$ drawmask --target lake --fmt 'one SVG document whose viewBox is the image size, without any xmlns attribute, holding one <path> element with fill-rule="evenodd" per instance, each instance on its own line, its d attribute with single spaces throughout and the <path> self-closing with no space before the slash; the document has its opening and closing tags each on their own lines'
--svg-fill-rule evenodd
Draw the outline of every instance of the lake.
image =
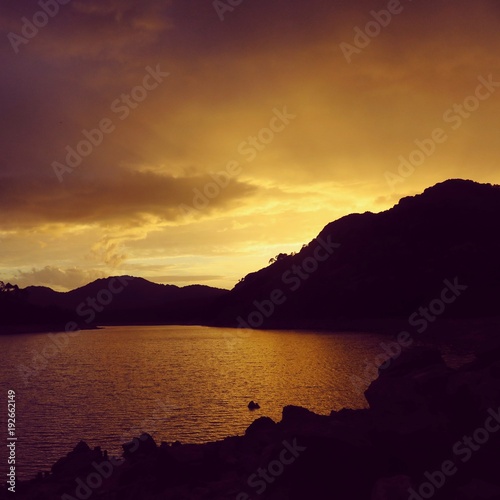
<svg viewBox="0 0 500 500">
<path fill-rule="evenodd" d="M 267 416 L 280 421 L 283 406 L 299 405 L 321 414 L 346 407 L 359 408 L 367 406 L 362 392 L 376 375 L 368 367 L 382 351 L 380 343 L 392 340 L 386 336 L 364 333 L 326 333 L 283 331 L 250 331 L 192 326 L 126 326 L 81 332 L 73 338 L 51 337 L 62 346 L 58 349 L 47 334 L 30 334 L 0 337 L 0 347 L 4 357 L 0 372 L 5 402 L 7 408 L 7 389 L 16 390 L 17 420 L 17 471 L 19 479 L 31 477 L 39 470 L 48 470 L 57 459 L 65 455 L 82 439 L 92 447 L 98 445 L 115 455 L 121 454 L 121 444 L 144 431 L 150 433 L 156 441 L 207 442 L 242 433 L 258 416 Z M 252 412 L 246 407 L 251 400 L 257 401 L 262 409 Z M 5 416 L 3 411 L 0 420 L 5 430 Z M 352 376 L 359 376 L 363 381 L 353 382 Z M 28 367 L 32 375 L 25 374 Z M 41 353 L 50 358 L 47 362 Z"/>
</svg>

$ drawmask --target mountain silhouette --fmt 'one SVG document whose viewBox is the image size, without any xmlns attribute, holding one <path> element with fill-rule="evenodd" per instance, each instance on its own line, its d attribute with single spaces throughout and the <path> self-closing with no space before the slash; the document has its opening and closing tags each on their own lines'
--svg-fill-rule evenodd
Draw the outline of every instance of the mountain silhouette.
<svg viewBox="0 0 500 500">
<path fill-rule="evenodd" d="M 97 297 L 102 290 L 110 290 L 114 299 L 105 307 L 113 310 L 119 310 L 125 308 L 138 308 L 159 306 L 174 302 L 178 302 L 194 300 L 209 300 L 226 292 L 225 290 L 199 285 L 192 285 L 184 287 L 180 287 L 173 285 L 164 285 L 154 283 L 142 278 L 125 276 L 98 279 L 86 285 L 67 292 L 58 292 L 46 287 L 26 287 L 28 303 L 41 306 L 48 306 L 55 305 L 69 309 L 74 309 L 89 297 Z"/>
<path fill-rule="evenodd" d="M 231 292 L 219 299 L 217 323 L 234 326 L 304 328 L 330 326 L 337 320 L 372 318 L 408 318 L 413 312 L 439 298 L 446 282 L 466 288 L 456 303 L 447 307 L 443 315 L 449 317 L 474 317 L 497 316 L 500 302 L 500 236 L 497 229 L 500 218 L 500 187 L 466 180 L 449 180 L 427 189 L 420 195 L 404 198 L 392 209 L 379 213 L 351 214 L 327 225 L 316 238 L 294 255 L 279 255 L 271 265 L 247 276 L 237 284 Z M 326 250 L 318 249 L 330 246 L 331 255 L 326 258 Z"/>
<path fill-rule="evenodd" d="M 42 325 L 52 328 L 62 328 L 67 321 L 75 321 L 81 328 L 85 328 L 108 324 L 163 324 L 204 322 L 210 317 L 212 302 L 228 291 L 201 285 L 192 285 L 181 288 L 173 285 L 164 285 L 153 283 L 142 278 L 136 278 L 129 276 L 121 276 L 100 279 L 69 292 L 57 292 L 48 287 L 32 286 L 0 294 L 0 309 L 10 310 L 9 314 L 3 317 L 2 325 Z"/>
<path fill-rule="evenodd" d="M 500 186 L 457 179 L 438 184 L 415 196 L 403 198 L 392 209 L 379 213 L 351 214 L 329 224 L 297 254 L 277 256 L 268 267 L 247 275 L 230 291 L 197 285 L 183 287 L 155 284 L 144 279 L 125 276 L 100 279 L 75 290 L 63 293 L 44 287 L 31 286 L 24 289 L 9 284 L 0 286 L 1 325 L 49 325 L 52 329 L 75 320 L 83 327 L 111 324 L 201 324 L 258 328 L 334 328 L 342 321 L 365 320 L 407 319 L 422 307 L 433 304 L 445 318 L 497 318 L 500 301 L 500 236 L 497 229 L 500 218 Z M 448 304 L 441 302 L 444 288 L 455 300 Z"/>
</svg>

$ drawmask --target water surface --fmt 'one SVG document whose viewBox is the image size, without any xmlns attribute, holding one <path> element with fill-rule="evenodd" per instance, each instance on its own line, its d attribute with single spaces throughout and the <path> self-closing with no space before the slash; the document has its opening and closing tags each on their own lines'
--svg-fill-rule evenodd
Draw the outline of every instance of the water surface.
<svg viewBox="0 0 500 500">
<path fill-rule="evenodd" d="M 301 405 L 323 415 L 345 407 L 358 408 L 367 406 L 362 392 L 370 382 L 363 375 L 381 352 L 380 343 L 389 339 L 385 336 L 365 333 L 325 333 L 282 331 L 252 331 L 192 326 L 149 326 L 145 327 L 107 327 L 101 330 L 81 332 L 60 349 L 48 348 L 54 345 L 47 334 L 32 334 L 0 337 L 0 348 L 4 356 L 0 372 L 6 407 L 8 388 L 17 392 L 18 434 L 18 477 L 30 477 L 39 470 L 47 470 L 54 461 L 63 456 L 83 439 L 91 446 L 99 445 L 117 455 L 121 452 L 121 444 L 144 431 L 150 433 L 157 441 L 206 442 L 242 433 L 255 418 L 265 415 L 280 421 L 283 406 Z M 44 351 L 55 355 L 28 378 L 21 373 L 24 367 L 32 367 L 34 356 Z M 260 403 L 262 409 L 251 413 L 246 406 L 251 399 Z M 362 383 L 353 384 L 353 375 L 361 375 Z M 2 415 L 2 430 L 6 424 Z"/>
</svg>

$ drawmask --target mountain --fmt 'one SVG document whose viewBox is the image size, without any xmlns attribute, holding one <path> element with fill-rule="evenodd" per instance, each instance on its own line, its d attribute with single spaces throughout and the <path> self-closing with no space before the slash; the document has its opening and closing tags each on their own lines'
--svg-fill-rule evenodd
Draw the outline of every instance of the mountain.
<svg viewBox="0 0 500 500">
<path fill-rule="evenodd" d="M 431 306 L 435 314 L 420 312 L 412 321 L 431 321 L 439 315 L 450 317 L 473 317 L 498 316 L 500 301 L 500 235 L 497 229 L 500 218 L 500 187 L 463 180 L 449 180 L 427 189 L 420 195 L 404 198 L 390 210 L 380 213 L 351 214 L 327 225 L 316 238 L 294 255 L 281 254 L 271 265 L 247 276 L 228 294 L 217 301 L 217 324 L 247 327 L 271 327 L 304 328 L 330 326 L 341 320 L 388 318 L 408 318 L 422 307 Z M 455 293 L 454 303 L 446 304 L 440 299 L 443 292 L 450 303 Z"/>
<path fill-rule="evenodd" d="M 22 289 L 16 287 L 0 295 L 0 311 L 5 310 L 11 313 L 2 317 L 2 325 L 25 325 L 46 326 L 52 328 L 61 328 L 69 321 L 75 321 L 81 328 L 107 324 L 162 324 L 204 322 L 210 317 L 213 301 L 228 291 L 200 285 L 181 287 L 153 283 L 141 278 L 136 278 L 129 276 L 119 276 L 97 280 L 84 286 L 68 292 L 58 292 L 46 287 L 33 286 Z"/>
<path fill-rule="evenodd" d="M 54 306 L 50 306 L 42 307 L 28 302 L 26 289 L 20 289 L 17 285 L 5 284 L 0 281 L 0 334 L 7 333 L 14 333 L 37 330 L 60 330 L 65 323 L 71 320 L 71 314 Z M 37 328 L 32 328 L 33 325 L 37 325 Z"/>
<path fill-rule="evenodd" d="M 109 295 L 102 290 L 108 291 L 114 299 L 105 307 L 116 310 L 126 308 L 140 308 L 164 305 L 168 303 L 190 300 L 208 300 L 225 293 L 227 291 L 200 285 L 193 285 L 180 288 L 174 285 L 164 285 L 151 282 L 142 278 L 127 276 L 98 279 L 86 285 L 68 292 L 58 292 L 46 287 L 26 287 L 28 302 L 35 305 L 44 306 L 56 305 L 68 309 L 74 309 L 88 298 L 96 297 L 100 294 Z M 105 302 L 106 297 L 102 297 Z"/>
<path fill-rule="evenodd" d="M 352 214 L 329 224 L 297 254 L 281 254 L 267 267 L 244 277 L 230 292 L 199 285 L 182 287 L 155 284 L 144 279 L 125 276 L 101 279 L 64 294 L 45 287 L 18 288 L 9 284 L 0 286 L 1 325 L 64 325 L 68 321 L 77 321 L 80 326 L 90 327 L 107 324 L 204 324 L 258 328 L 336 328 L 340 324 L 363 320 L 372 326 L 376 320 L 401 319 L 420 329 L 433 322 L 440 316 L 451 318 L 493 318 L 499 316 L 500 292 L 500 236 L 497 230 L 500 217 L 500 187 L 466 180 L 449 180 L 427 189 L 420 195 L 404 198 L 392 209 L 379 213 Z"/>
</svg>

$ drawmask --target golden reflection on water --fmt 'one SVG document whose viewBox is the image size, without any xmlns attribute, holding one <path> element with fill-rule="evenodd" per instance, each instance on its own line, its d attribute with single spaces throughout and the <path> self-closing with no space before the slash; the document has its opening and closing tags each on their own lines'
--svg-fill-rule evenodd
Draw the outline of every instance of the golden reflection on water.
<svg viewBox="0 0 500 500">
<path fill-rule="evenodd" d="M 204 442 L 242 433 L 254 419 L 264 415 L 280 421 L 283 405 L 300 405 L 322 414 L 345 407 L 364 407 L 365 401 L 360 388 L 352 384 L 351 375 L 363 373 L 366 362 L 371 362 L 380 352 L 380 343 L 385 337 L 372 334 L 333 334 L 284 331 L 251 331 L 191 326 L 165 326 L 161 327 L 108 327 L 102 330 L 83 332 L 75 338 L 24 386 L 18 370 L 19 364 L 28 364 L 34 351 L 41 351 L 47 343 L 47 334 L 0 338 L 0 343 L 7 362 L 2 368 L 2 377 L 18 392 L 20 401 L 19 431 L 23 441 L 19 451 L 20 475 L 31 475 L 38 470 L 45 469 L 82 439 L 118 454 L 124 441 L 143 431 L 151 433 L 157 441 Z M 260 403 L 261 410 L 250 412 L 246 406 L 251 399 Z"/>
</svg>

